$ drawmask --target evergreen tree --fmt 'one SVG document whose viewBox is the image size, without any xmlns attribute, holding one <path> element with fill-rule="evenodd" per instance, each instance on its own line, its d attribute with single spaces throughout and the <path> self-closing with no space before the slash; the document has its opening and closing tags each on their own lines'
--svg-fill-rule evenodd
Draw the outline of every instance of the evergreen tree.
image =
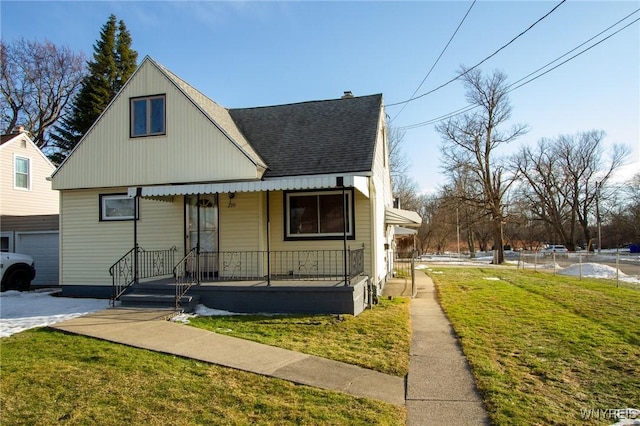
<svg viewBox="0 0 640 426">
<path fill-rule="evenodd" d="M 59 164 L 65 159 L 122 87 L 137 67 L 137 52 L 131 49 L 132 40 L 130 34 L 122 20 L 117 22 L 116 16 L 112 14 L 101 30 L 99 39 L 94 46 L 93 60 L 88 62 L 88 75 L 84 78 L 80 90 L 75 98 L 69 115 L 61 118 L 59 125 L 55 126 L 55 131 L 52 136 L 56 150 L 50 157 L 53 162 Z"/>
</svg>

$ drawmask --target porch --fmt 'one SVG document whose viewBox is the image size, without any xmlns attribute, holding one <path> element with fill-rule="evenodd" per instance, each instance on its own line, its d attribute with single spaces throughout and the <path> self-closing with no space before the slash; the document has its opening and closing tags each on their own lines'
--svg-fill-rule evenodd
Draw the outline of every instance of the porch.
<svg viewBox="0 0 640 426">
<path fill-rule="evenodd" d="M 120 299 L 122 306 L 151 307 L 162 307 L 192 311 L 198 303 L 211 308 L 241 313 L 297 313 L 312 314 L 329 313 L 358 315 L 370 300 L 370 279 L 364 273 L 364 248 L 341 250 L 265 251 L 243 251 L 199 253 L 193 249 L 183 258 L 175 263 L 175 247 L 168 250 L 154 250 L 132 249 L 109 269 L 112 279 L 112 305 Z"/>
</svg>

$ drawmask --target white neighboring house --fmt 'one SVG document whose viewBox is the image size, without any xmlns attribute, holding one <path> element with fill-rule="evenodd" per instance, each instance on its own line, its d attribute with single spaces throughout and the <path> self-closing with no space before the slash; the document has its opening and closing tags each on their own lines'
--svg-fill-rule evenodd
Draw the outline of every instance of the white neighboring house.
<svg viewBox="0 0 640 426">
<path fill-rule="evenodd" d="M 56 168 L 35 144 L 23 128 L 19 127 L 14 133 L 0 136 L 0 250 L 27 254 L 34 257 L 37 273 L 31 285 L 37 286 L 58 285 L 59 269 L 59 192 L 52 189 L 52 183 L 47 179 L 52 175 Z"/>
</svg>

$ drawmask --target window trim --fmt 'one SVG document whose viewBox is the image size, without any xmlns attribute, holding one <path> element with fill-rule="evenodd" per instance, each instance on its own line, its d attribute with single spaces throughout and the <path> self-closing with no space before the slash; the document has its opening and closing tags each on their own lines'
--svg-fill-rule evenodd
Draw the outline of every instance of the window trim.
<svg viewBox="0 0 640 426">
<path fill-rule="evenodd" d="M 289 201 L 292 196 L 300 196 L 342 195 L 343 189 L 329 189 L 325 190 L 305 191 L 283 191 L 283 207 L 284 211 L 283 218 L 284 241 L 291 241 L 328 240 L 344 240 L 344 232 L 334 233 L 300 234 L 290 234 L 290 205 Z M 353 188 L 345 188 L 344 191 L 349 208 L 348 217 L 348 225 L 347 240 L 355 240 L 355 194 Z"/>
<path fill-rule="evenodd" d="M 129 116 L 130 134 L 130 138 L 139 138 L 166 135 L 167 120 L 166 113 L 166 93 L 146 96 L 132 97 L 129 100 L 129 106 L 130 112 Z M 155 99 L 163 99 L 163 128 L 162 132 L 156 132 L 154 133 L 150 132 L 151 120 L 151 111 L 150 102 Z M 135 114 L 134 103 L 145 99 L 147 105 L 146 114 L 147 132 L 143 134 L 134 134 L 135 122 Z"/>
<path fill-rule="evenodd" d="M 139 204 L 136 198 L 129 197 L 127 193 L 111 193 L 107 194 L 99 194 L 99 222 L 105 222 L 130 221 L 139 219 Z M 129 199 L 133 200 L 135 212 L 134 215 L 124 216 L 110 217 L 106 215 L 106 207 L 105 202 L 110 199 Z"/>
<path fill-rule="evenodd" d="M 18 190 L 29 191 L 32 189 L 31 157 L 22 156 L 14 153 L 13 172 L 13 177 L 14 189 Z M 17 177 L 18 173 L 17 168 L 17 161 L 18 159 L 22 160 L 26 160 L 27 164 L 27 170 L 26 174 L 27 180 L 26 187 L 18 186 L 17 183 Z"/>
</svg>

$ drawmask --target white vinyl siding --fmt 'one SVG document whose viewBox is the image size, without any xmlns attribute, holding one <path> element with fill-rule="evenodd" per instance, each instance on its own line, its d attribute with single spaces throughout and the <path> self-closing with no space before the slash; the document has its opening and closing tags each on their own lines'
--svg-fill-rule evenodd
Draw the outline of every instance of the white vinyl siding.
<svg viewBox="0 0 640 426">
<path fill-rule="evenodd" d="M 99 221 L 99 195 L 107 192 L 103 190 L 86 190 L 64 191 L 62 195 L 61 234 L 61 263 L 60 280 L 62 285 L 111 285 L 111 278 L 108 271 L 109 267 L 134 246 L 134 221 Z M 146 250 L 166 250 L 176 245 L 176 261 L 183 256 L 183 203 L 180 197 L 173 202 L 146 200 L 140 200 L 140 218 L 137 224 L 139 246 Z M 127 188 L 114 188 L 111 193 L 122 193 Z"/>
<path fill-rule="evenodd" d="M 261 243 L 262 222 L 261 193 L 253 192 L 255 193 L 236 193 L 233 199 L 234 206 L 229 208 L 229 201 L 228 194 L 219 194 L 219 201 L 220 209 L 219 211 L 220 229 L 219 233 L 220 243 L 220 251 L 250 251 L 267 250 Z"/>
<path fill-rule="evenodd" d="M 59 210 L 59 192 L 52 189 L 51 182 L 45 180 L 54 172 L 55 168 L 26 135 L 17 135 L 15 139 L 8 141 L 0 146 L 0 214 L 14 216 L 40 215 L 57 214 Z M 28 169 L 28 190 L 16 186 L 15 162 L 17 158 L 24 158 L 29 160 Z"/>
<path fill-rule="evenodd" d="M 261 174 L 254 163 L 216 127 L 202 111 L 196 106 L 169 80 L 147 61 L 138 71 L 103 114 L 97 123 L 85 136 L 80 144 L 54 176 L 54 189 L 72 189 L 150 185 L 178 183 L 260 179 Z M 129 99 L 157 94 L 165 93 L 166 123 L 167 134 L 130 139 L 130 110 Z"/>
<path fill-rule="evenodd" d="M 373 243 L 376 248 L 372 254 L 374 258 L 373 262 L 378 266 L 374 272 L 376 279 L 373 281 L 377 283 L 385 278 L 387 272 L 386 267 L 388 261 L 392 255 L 392 237 L 385 223 L 385 206 L 392 206 L 392 199 L 390 173 L 388 166 L 388 152 L 387 141 L 384 134 L 384 114 L 381 114 L 377 135 L 376 147 L 374 156 L 373 173 L 372 181 L 374 189 L 371 198 L 374 204 L 372 214 L 372 229 L 376 230 Z M 385 250 L 385 244 L 388 244 L 389 249 Z"/>
</svg>

